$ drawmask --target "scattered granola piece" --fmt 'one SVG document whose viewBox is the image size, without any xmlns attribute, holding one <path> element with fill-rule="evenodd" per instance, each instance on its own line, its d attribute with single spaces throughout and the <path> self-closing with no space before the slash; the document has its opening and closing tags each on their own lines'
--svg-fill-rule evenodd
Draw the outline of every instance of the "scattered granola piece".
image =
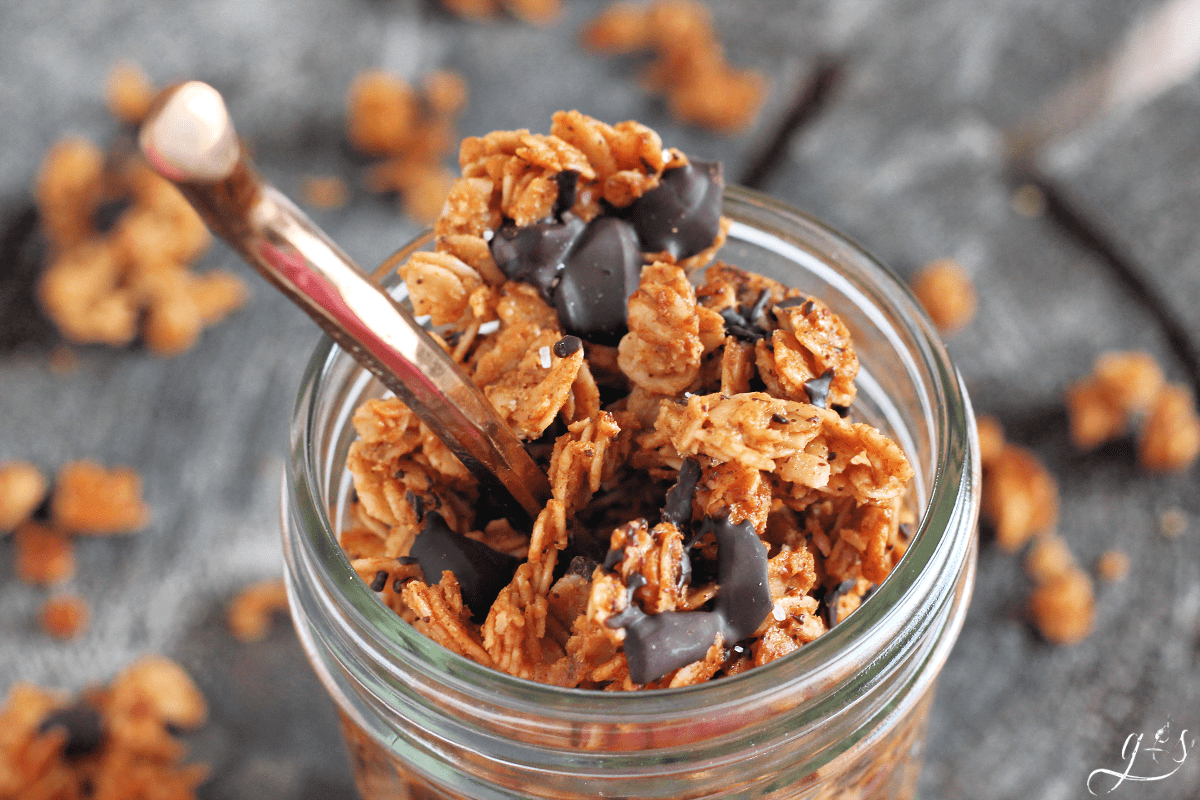
<svg viewBox="0 0 1200 800">
<path fill-rule="evenodd" d="M 307 204 L 319 209 L 333 209 L 340 208 L 346 204 L 348 197 L 348 190 L 346 184 L 341 178 L 334 176 L 310 176 L 303 182 L 302 194 Z"/>
<path fill-rule="evenodd" d="M 624 54 L 650 49 L 657 57 L 646 72 L 645 81 L 651 91 L 664 95 L 672 114 L 680 121 L 725 133 L 736 133 L 753 123 L 765 98 L 767 82 L 764 76 L 752 70 L 737 69 L 726 61 L 722 47 L 713 31 L 711 15 L 703 5 L 692 0 L 656 0 L 645 7 L 619 1 L 612 4 L 586 27 L 581 36 L 584 46 L 599 52 Z"/>
<path fill-rule="evenodd" d="M 1033 451 L 1017 445 L 1007 444 L 987 467 L 984 476 L 982 513 L 995 528 L 997 540 L 1004 550 L 1016 551 L 1034 534 L 1051 530 L 1057 521 L 1058 509 L 1058 493 L 1056 481 Z"/>
<path fill-rule="evenodd" d="M 75 595 L 60 595 L 49 598 L 43 605 L 39 616 L 42 627 L 52 637 L 63 640 L 77 637 L 86 631 L 90 620 L 90 612 L 85 600 Z"/>
<path fill-rule="evenodd" d="M 376 192 L 396 192 L 401 195 L 406 212 L 422 221 L 432 221 L 437 218 L 453 186 L 453 175 L 442 165 L 443 157 L 452 151 L 457 140 L 453 120 L 465 105 L 467 94 L 466 82 L 457 74 L 445 70 L 428 75 L 420 92 L 399 77 L 376 70 L 368 70 L 356 77 L 349 90 L 347 101 L 347 136 L 353 146 L 364 154 L 383 158 L 370 167 L 366 179 L 367 188 Z"/>
<path fill-rule="evenodd" d="M 1182 471 L 1188 469 L 1200 455 L 1200 417 L 1197 413 L 1195 398 L 1187 387 L 1181 384 L 1170 384 L 1159 392 L 1147 416 L 1139 438 L 1138 449 L 1139 462 L 1146 469 L 1154 471 Z"/>
<path fill-rule="evenodd" d="M 46 478 L 35 465 L 25 462 L 0 462 L 0 534 L 14 530 L 19 524 L 30 517 L 43 501 L 49 488 Z"/>
<path fill-rule="evenodd" d="M 1072 568 L 1041 583 L 1034 589 L 1029 602 L 1029 610 L 1032 621 L 1042 635 L 1050 642 L 1064 645 L 1077 644 L 1088 636 L 1094 623 L 1094 599 L 1092 582 L 1086 573 L 1076 567 Z"/>
<path fill-rule="evenodd" d="M 32 585 L 48 585 L 67 581 L 74 575 L 76 566 L 73 545 L 69 538 L 51 527 L 32 521 L 26 521 L 18 527 L 14 537 L 15 543 L 14 570 L 19 579 Z"/>
<path fill-rule="evenodd" d="M 1025 568 L 1028 575 L 1038 583 L 1043 583 L 1061 575 L 1075 567 L 1075 559 L 1064 539 L 1054 534 L 1048 533 L 1037 537 L 1026 556 Z"/>
<path fill-rule="evenodd" d="M 1087 450 L 1124 434 L 1128 428 L 1133 416 L 1147 412 L 1165 385 L 1165 379 L 1161 369 L 1153 357 L 1143 351 L 1105 352 L 1097 358 L 1091 375 L 1068 388 L 1066 397 L 1072 440 L 1079 449 Z"/>
<path fill-rule="evenodd" d="M 164 724 L 187 730 L 198 728 L 206 722 L 208 711 L 206 701 L 194 682 L 177 663 L 161 656 L 147 655 L 135 662 L 120 673 L 111 684 L 109 702 L 111 711 L 142 713 L 148 712 Z"/>
<path fill-rule="evenodd" d="M 940 331 L 946 334 L 951 334 L 965 327 L 974 317 L 977 305 L 977 298 L 974 286 L 967 272 L 956 260 L 942 259 L 930 263 L 923 267 L 913 279 L 912 286 L 914 293 Z"/>
<path fill-rule="evenodd" d="M 286 613 L 288 606 L 286 588 L 282 580 L 270 580 L 251 585 L 238 593 L 227 608 L 227 624 L 234 638 L 243 643 L 258 641 L 265 638 L 270 629 L 272 618 L 278 613 Z"/>
<path fill-rule="evenodd" d="M 976 419 L 980 450 L 981 463 L 986 467 L 995 461 L 1003 451 L 1005 440 L 1003 429 L 999 421 L 994 416 L 982 415 Z"/>
<path fill-rule="evenodd" d="M 1173 507 L 1163 512 L 1159 517 L 1159 528 L 1163 536 L 1170 539 L 1176 538 L 1182 535 L 1187 530 L 1188 524 L 1188 519 L 1186 514 L 1181 508 Z"/>
<path fill-rule="evenodd" d="M 131 125 L 141 124 L 156 94 L 155 88 L 139 65 L 131 61 L 120 61 L 111 68 L 108 75 L 105 90 L 107 102 L 110 112 L 119 120 Z"/>
<path fill-rule="evenodd" d="M 108 469 L 90 461 L 77 461 L 64 466 L 59 472 L 50 501 L 51 518 L 57 526 L 70 533 L 103 535 L 129 533 L 144 527 L 149 519 L 149 510 L 141 496 L 141 478 L 134 470 L 124 467 Z"/>
<path fill-rule="evenodd" d="M 189 267 L 209 246 L 210 236 L 199 216 L 173 185 L 153 172 L 141 159 L 117 151 L 106 157 L 86 140 L 68 139 L 54 146 L 44 160 L 38 175 L 37 197 L 38 211 L 49 246 L 49 256 L 36 290 L 42 310 L 70 343 L 129 344 L 141 333 L 149 349 L 159 355 L 173 355 L 193 345 L 204 326 L 214 324 L 245 302 L 246 290 L 239 278 L 227 273 L 194 274 Z"/>
<path fill-rule="evenodd" d="M 1118 550 L 1108 550 L 1101 555 L 1097 563 L 1097 571 L 1101 579 L 1108 582 L 1116 582 L 1124 580 L 1130 570 L 1130 560 L 1127 554 Z"/>
</svg>

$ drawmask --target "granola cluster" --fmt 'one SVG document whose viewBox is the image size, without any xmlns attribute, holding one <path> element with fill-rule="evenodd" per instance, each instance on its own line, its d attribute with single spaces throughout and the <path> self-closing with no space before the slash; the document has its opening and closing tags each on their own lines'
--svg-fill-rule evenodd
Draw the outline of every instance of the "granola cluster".
<svg viewBox="0 0 1200 800">
<path fill-rule="evenodd" d="M 205 765 L 184 765 L 185 747 L 176 737 L 178 731 L 199 728 L 207 718 L 207 706 L 202 694 L 180 666 L 164 658 L 149 655 L 120 672 L 108 686 L 88 689 L 78 698 L 25 683 L 15 683 L 0 711 L 0 797 L 129 800 L 191 800 L 208 773 Z"/>
<path fill-rule="evenodd" d="M 492 19 L 503 13 L 507 13 L 525 22 L 540 25 L 546 25 L 554 21 L 561 13 L 561 0 L 441 0 L 443 6 L 452 13 L 464 18 L 483 20 Z"/>
<path fill-rule="evenodd" d="M 767 82 L 764 76 L 752 70 L 739 69 L 729 64 L 713 28 L 711 13 L 701 4 L 692 0 L 654 0 L 648 6 L 616 1 L 591 22 L 582 34 L 583 46 L 598 52 L 621 55 L 646 51 L 652 51 L 656 58 L 644 75 L 644 83 L 650 92 L 664 96 L 672 115 L 682 122 L 724 133 L 735 133 L 748 127 L 755 121 L 766 94 Z"/>
<path fill-rule="evenodd" d="M 913 472 L 901 448 L 852 412 L 858 363 L 848 329 L 831 309 L 802 291 L 720 262 L 710 263 L 725 234 L 720 215 L 720 170 L 664 149 L 655 133 L 633 122 L 610 126 L 575 112 L 559 112 L 548 135 L 502 131 L 462 144 L 462 173 L 436 226 L 435 251 L 416 254 L 400 268 L 416 311 L 428 315 L 448 350 L 548 471 L 553 495 L 531 526 L 514 524 L 480 496 L 468 472 L 420 420 L 396 398 L 367 401 L 352 418 L 359 437 L 347 455 L 356 498 L 340 541 L 358 575 L 396 613 L 446 648 L 508 674 L 562 686 L 618 690 L 682 686 L 729 675 L 784 657 L 850 615 L 904 553 L 914 515 L 906 494 Z"/>
<path fill-rule="evenodd" d="M 369 70 L 357 75 L 349 90 L 347 100 L 347 134 L 350 144 L 364 155 L 380 159 L 371 166 L 366 176 L 366 187 L 375 192 L 397 192 L 402 199 L 405 211 L 417 219 L 430 222 L 438 217 L 454 177 L 442 162 L 458 140 L 454 119 L 467 103 L 467 85 L 459 74 L 447 70 L 427 74 L 419 88 L 394 75 L 376 70 Z"/>
<path fill-rule="evenodd" d="M 128 468 L 107 469 L 92 462 L 80 461 L 67 464 L 59 472 L 53 485 L 35 465 L 24 462 L 0 462 L 0 535 L 14 531 L 14 571 L 19 580 L 35 586 L 57 587 L 71 580 L 76 570 L 73 537 L 80 535 L 116 535 L 130 533 L 144 527 L 150 512 L 142 499 L 140 475 Z M 40 615 L 43 628 L 55 638 L 72 638 L 86 630 L 89 617 L 88 606 L 83 598 L 69 594 L 58 594 L 46 600 Z"/>
</svg>

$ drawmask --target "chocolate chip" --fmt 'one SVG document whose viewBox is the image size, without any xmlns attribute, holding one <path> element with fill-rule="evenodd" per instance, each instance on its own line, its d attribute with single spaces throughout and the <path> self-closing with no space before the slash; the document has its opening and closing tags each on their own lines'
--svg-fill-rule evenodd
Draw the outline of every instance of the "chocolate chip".
<svg viewBox="0 0 1200 800">
<path fill-rule="evenodd" d="M 44 718 L 38 729 L 39 733 L 43 734 L 55 728 L 64 728 L 67 734 L 62 755 L 69 759 L 87 755 L 97 750 L 103 742 L 104 734 L 103 720 L 99 710 L 81 701 L 52 712 Z"/>
<path fill-rule="evenodd" d="M 770 291 L 765 288 L 761 291 L 759 296 L 746 317 L 749 322 L 754 323 L 761 316 L 766 305 L 770 298 Z"/>
<path fill-rule="evenodd" d="M 701 474 L 700 462 L 692 458 L 688 458 L 683 463 L 678 473 L 676 483 L 667 492 L 662 513 L 662 521 L 671 523 L 682 532 L 689 526 L 692 515 L 692 504 L 695 490 Z"/>
<path fill-rule="evenodd" d="M 578 180 L 580 176 L 578 171 L 572 170 L 564 170 L 554 175 L 557 186 L 557 195 L 553 211 L 554 216 L 561 220 L 564 214 L 572 208 L 576 201 Z"/>
<path fill-rule="evenodd" d="M 396 559 L 398 563 L 402 566 L 409 566 L 419 564 L 419 560 L 411 556 L 401 556 Z"/>
<path fill-rule="evenodd" d="M 406 491 L 406 501 L 412 509 L 418 523 L 424 518 L 424 498 L 418 495 L 411 489 Z"/>
<path fill-rule="evenodd" d="M 833 369 L 827 369 L 820 377 L 811 379 L 804 383 L 805 390 L 809 397 L 809 401 L 811 404 L 821 408 L 826 408 L 827 404 L 829 391 L 835 374 Z"/>
<path fill-rule="evenodd" d="M 711 246 L 719 232 L 724 180 L 720 162 L 693 161 L 686 165 L 664 171 L 658 186 L 642 195 L 622 212 L 633 224 L 645 252 L 667 252 L 676 260 L 687 258 Z"/>
<path fill-rule="evenodd" d="M 501 226 L 489 243 L 490 251 L 498 267 L 511 279 L 528 283 L 536 287 L 546 302 L 553 302 L 555 288 L 560 280 L 567 254 L 586 228 L 584 221 L 572 214 L 564 214 L 561 221 L 543 221 L 519 227 L 509 222 Z"/>
<path fill-rule="evenodd" d="M 771 418 L 775 423 L 783 425 L 789 424 L 789 420 L 781 414 L 777 413 L 773 413 Z"/>
<path fill-rule="evenodd" d="M 775 305 L 775 308 L 780 309 L 784 309 L 807 303 L 811 303 L 811 301 L 802 296 L 797 296 L 795 297 L 785 298 Z"/>
<path fill-rule="evenodd" d="M 589 341 L 605 344 L 616 344 L 626 330 L 628 299 L 637 290 L 643 261 L 636 234 L 630 224 L 616 217 L 600 216 L 591 221 L 580 235 L 564 261 L 561 278 L 554 292 L 554 302 L 560 322 L 567 331 Z"/>
<path fill-rule="evenodd" d="M 837 454 L 835 451 L 829 451 L 827 455 L 827 461 L 830 462 L 836 460 Z"/>
<path fill-rule="evenodd" d="M 833 404 L 830 408 L 834 411 L 842 418 L 846 418 L 849 414 L 850 410 L 849 406 L 837 404 Z"/>
<path fill-rule="evenodd" d="M 388 576 L 388 572 L 384 570 L 379 570 L 374 576 L 372 581 L 369 586 L 370 589 L 375 592 L 382 592 L 386 586 Z"/>
<path fill-rule="evenodd" d="M 462 535 L 450 528 L 438 511 L 430 511 L 426 513 L 423 527 L 414 540 L 410 554 L 416 558 L 427 581 L 438 581 L 445 570 L 452 572 L 460 585 L 464 602 L 472 612 L 472 619 L 481 624 L 499 593 L 510 581 L 519 563 L 518 559 L 490 548 L 485 544 Z"/>
<path fill-rule="evenodd" d="M 853 579 L 847 579 L 841 583 L 831 592 L 824 599 L 824 614 L 826 625 L 830 629 L 836 625 L 838 621 L 837 616 L 838 616 L 837 607 L 842 596 L 853 589 L 856 585 L 857 581 Z"/>
<path fill-rule="evenodd" d="M 581 339 L 575 336 L 565 336 L 553 345 L 553 351 L 556 356 L 560 358 L 565 358 L 570 356 L 579 351 L 583 345 Z"/>
</svg>

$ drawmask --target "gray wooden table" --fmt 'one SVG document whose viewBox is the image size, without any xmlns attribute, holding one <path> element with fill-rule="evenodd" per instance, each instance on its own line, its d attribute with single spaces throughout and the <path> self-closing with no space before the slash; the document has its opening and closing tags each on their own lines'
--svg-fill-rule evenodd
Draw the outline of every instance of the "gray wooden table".
<svg viewBox="0 0 1200 800">
<path fill-rule="evenodd" d="M 979 411 L 998 415 L 1014 440 L 1033 447 L 1059 478 L 1063 503 L 1060 531 L 1087 567 L 1108 548 L 1127 551 L 1133 567 L 1125 582 L 1097 585 L 1097 630 L 1078 647 L 1054 648 L 1039 640 L 1022 618 L 1029 585 L 1018 560 L 985 543 L 967 625 L 943 674 L 932 722 L 921 795 L 928 798 L 1076 798 L 1094 768 L 1123 769 L 1122 747 L 1129 734 L 1200 729 L 1200 497 L 1196 471 L 1159 477 L 1140 472 L 1128 441 L 1080 455 L 1069 444 L 1061 391 L 1105 348 L 1143 348 L 1159 357 L 1173 380 L 1200 383 L 1200 79 L 1188 75 L 1177 85 L 1099 114 L 1047 142 L 1018 174 L 1005 142 L 1071 80 L 1106 62 L 1155 3 L 1148 0 L 815 0 L 724 3 L 715 11 L 730 59 L 771 73 L 773 91 L 756 128 L 729 139 L 681 127 L 637 90 L 632 62 L 583 53 L 576 32 L 602 5 L 575 0 L 552 28 L 460 22 L 426 4 L 393 0 L 222 0 L 200 3 L 119 0 L 12 1 L 0 12 L 0 459 L 31 459 L 50 469 L 80 456 L 139 468 L 155 518 L 136 538 L 81 541 L 75 590 L 89 598 L 95 616 L 89 634 L 68 644 L 41 635 L 33 619 L 45 593 L 14 580 L 9 541 L 0 542 L 0 693 L 20 679 L 72 689 L 106 677 L 144 651 L 171 654 L 194 674 L 212 704 L 212 720 L 191 742 L 193 753 L 214 767 L 204 798 L 314 798 L 354 796 L 332 711 L 286 624 L 260 644 L 238 645 L 225 632 L 222 607 L 240 586 L 281 573 L 276 505 L 287 430 L 299 372 L 317 336 L 306 318 L 261 284 L 248 308 L 207 333 L 193 351 L 167 361 L 134 349 L 80 348 L 78 369 L 58 375 L 47 366 L 54 332 L 29 309 L 27 267 L 21 258 L 35 167 L 51 141 L 71 132 L 108 142 L 115 130 L 101 104 L 102 78 L 111 62 L 132 57 L 159 83 L 198 76 L 221 88 L 263 171 L 293 194 L 309 174 L 336 174 L 355 184 L 362 170 L 342 145 L 344 91 L 361 68 L 382 67 L 412 78 L 440 66 L 463 72 L 472 90 L 461 133 L 547 125 L 553 110 L 574 107 L 611 121 L 637 117 L 690 154 L 723 160 L 732 179 L 741 177 L 850 233 L 903 274 L 936 257 L 954 256 L 970 271 L 982 295 L 978 318 L 949 342 Z M 356 189 L 348 207 L 313 215 L 362 264 L 375 264 L 418 230 L 388 202 Z M 1183 798 L 1200 793 L 1200 755 L 1192 755 L 1169 779 L 1118 786 L 1112 797 Z M 1014 186 L 1032 179 L 1050 193 L 1053 213 L 1030 218 L 1012 208 Z M 1157 529 L 1162 511 L 1183 508 L 1191 522 L 1183 536 L 1167 540 Z M 204 263 L 244 270 L 229 252 L 217 246 Z M 1169 770 L 1143 755 L 1132 773 L 1152 776 Z"/>
</svg>

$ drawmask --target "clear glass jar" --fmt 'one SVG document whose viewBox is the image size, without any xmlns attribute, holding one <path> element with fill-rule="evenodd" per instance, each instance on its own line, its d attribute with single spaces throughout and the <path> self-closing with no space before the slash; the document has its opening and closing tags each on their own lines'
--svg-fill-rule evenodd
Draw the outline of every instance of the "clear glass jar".
<svg viewBox="0 0 1200 800">
<path fill-rule="evenodd" d="M 308 364 L 296 407 L 283 504 L 285 558 L 292 613 L 308 657 L 339 709 L 363 798 L 424 798 L 909 798 L 915 791 L 934 683 L 960 629 L 973 583 L 979 491 L 978 447 L 969 399 L 934 329 L 904 285 L 857 245 L 803 214 L 756 193 L 729 188 L 724 213 L 734 222 L 720 259 L 801 288 L 825 301 L 851 328 L 862 367 L 855 410 L 902 444 L 913 466 L 918 525 L 907 552 L 889 578 L 853 613 L 825 635 L 788 656 L 731 678 L 680 689 L 624 693 L 564 689 L 517 679 L 464 659 L 417 633 L 377 599 L 352 570 L 336 539 L 352 489 L 344 459 L 355 434 L 349 418 L 359 403 L 383 393 L 381 386 L 325 338 Z M 390 263 L 429 243 L 427 237 L 404 248 Z"/>
</svg>

